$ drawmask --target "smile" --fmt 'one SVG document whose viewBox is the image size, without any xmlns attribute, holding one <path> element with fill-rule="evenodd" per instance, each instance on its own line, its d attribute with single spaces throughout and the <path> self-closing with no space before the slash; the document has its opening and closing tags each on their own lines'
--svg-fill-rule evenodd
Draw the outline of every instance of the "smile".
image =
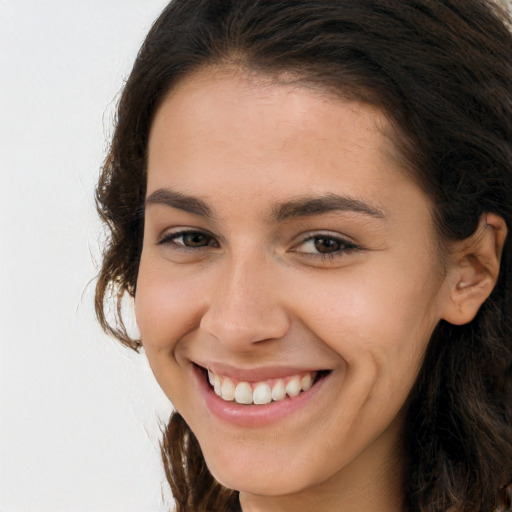
<svg viewBox="0 0 512 512">
<path fill-rule="evenodd" d="M 193 372 L 206 406 L 211 414 L 226 423 L 239 427 L 247 428 L 264 427 L 284 419 L 296 411 L 301 410 L 309 403 L 322 404 L 325 408 L 325 400 L 316 399 L 334 372 L 330 369 L 315 370 L 273 368 L 260 368 L 256 370 L 238 370 L 229 367 L 227 376 L 218 365 L 213 369 L 207 370 L 208 365 L 192 363 Z"/>
<path fill-rule="evenodd" d="M 226 401 L 234 401 L 239 404 L 250 405 L 264 405 L 273 402 L 283 401 L 287 397 L 294 397 L 305 391 L 308 391 L 313 385 L 317 376 L 317 372 L 309 372 L 305 374 L 294 375 L 286 378 L 273 379 L 257 382 L 250 382 L 244 381 L 236 382 L 232 379 L 228 377 L 216 374 L 209 370 L 208 375 L 209 382 L 217 396 Z"/>
</svg>

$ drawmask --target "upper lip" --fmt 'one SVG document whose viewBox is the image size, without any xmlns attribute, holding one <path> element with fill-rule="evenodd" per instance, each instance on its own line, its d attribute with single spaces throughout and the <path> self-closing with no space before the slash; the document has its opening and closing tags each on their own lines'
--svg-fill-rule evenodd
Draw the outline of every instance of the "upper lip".
<svg viewBox="0 0 512 512">
<path fill-rule="evenodd" d="M 275 365 L 247 368 L 235 367 L 224 363 L 212 361 L 206 361 L 202 362 L 194 362 L 195 365 L 211 371 L 218 375 L 231 378 L 240 381 L 257 382 L 272 379 L 284 378 L 307 373 L 328 370 L 327 368 L 318 368 L 283 365 Z"/>
</svg>

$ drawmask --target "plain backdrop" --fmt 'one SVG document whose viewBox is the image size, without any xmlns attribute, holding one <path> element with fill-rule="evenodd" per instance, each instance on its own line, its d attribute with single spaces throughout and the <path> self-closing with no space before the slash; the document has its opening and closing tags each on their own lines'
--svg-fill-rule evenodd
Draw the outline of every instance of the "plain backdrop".
<svg viewBox="0 0 512 512">
<path fill-rule="evenodd" d="M 164 477 L 159 454 L 159 422 L 167 420 L 171 406 L 154 381 L 144 356 L 135 354 L 104 335 L 95 322 L 92 304 L 99 249 L 101 230 L 94 208 L 94 187 L 112 129 L 112 120 L 118 95 L 146 32 L 168 1 L 164 0 L 0 0 L 0 512 L 138 512 L 166 510 Z"/>
</svg>

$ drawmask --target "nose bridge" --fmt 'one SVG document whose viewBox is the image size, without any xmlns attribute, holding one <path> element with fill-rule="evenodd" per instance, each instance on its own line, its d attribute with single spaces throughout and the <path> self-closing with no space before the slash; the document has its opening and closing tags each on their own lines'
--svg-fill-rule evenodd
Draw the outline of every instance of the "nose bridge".
<svg viewBox="0 0 512 512">
<path fill-rule="evenodd" d="M 290 326 L 287 314 L 279 299 L 278 286 L 272 262 L 262 254 L 247 248 L 230 255 L 222 264 L 217 285 L 212 292 L 207 310 L 203 316 L 201 326 L 221 342 L 234 348 L 240 349 L 247 348 L 255 343 L 284 336 Z"/>
</svg>

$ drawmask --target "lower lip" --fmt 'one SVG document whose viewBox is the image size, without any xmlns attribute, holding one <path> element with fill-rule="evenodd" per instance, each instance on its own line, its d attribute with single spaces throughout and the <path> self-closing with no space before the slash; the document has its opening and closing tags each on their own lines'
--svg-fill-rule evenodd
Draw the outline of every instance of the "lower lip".
<svg viewBox="0 0 512 512">
<path fill-rule="evenodd" d="M 199 385 L 201 393 L 205 399 L 206 405 L 210 412 L 219 419 L 237 426 L 244 427 L 259 427 L 268 425 L 276 422 L 302 408 L 308 405 L 323 386 L 325 382 L 330 377 L 330 373 L 317 381 L 308 391 L 304 391 L 294 397 L 287 397 L 282 400 L 263 405 L 244 405 L 233 402 L 226 401 L 217 396 L 211 387 L 206 381 L 205 374 L 200 368 L 193 366 L 193 372 Z"/>
</svg>

